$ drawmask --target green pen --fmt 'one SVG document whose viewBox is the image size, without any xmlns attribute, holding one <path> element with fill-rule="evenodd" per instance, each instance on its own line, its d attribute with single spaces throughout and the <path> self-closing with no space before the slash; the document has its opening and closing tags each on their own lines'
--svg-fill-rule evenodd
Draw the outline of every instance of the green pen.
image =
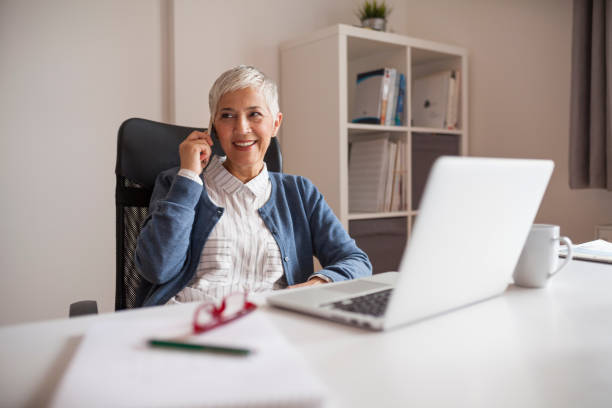
<svg viewBox="0 0 612 408">
<path fill-rule="evenodd" d="M 228 354 L 240 356 L 245 356 L 250 354 L 251 350 L 242 348 L 238 348 L 205 344 L 200 344 L 156 339 L 152 339 L 148 341 L 149 346 L 156 347 L 178 349 L 188 351 L 198 351 L 215 353 Z"/>
</svg>

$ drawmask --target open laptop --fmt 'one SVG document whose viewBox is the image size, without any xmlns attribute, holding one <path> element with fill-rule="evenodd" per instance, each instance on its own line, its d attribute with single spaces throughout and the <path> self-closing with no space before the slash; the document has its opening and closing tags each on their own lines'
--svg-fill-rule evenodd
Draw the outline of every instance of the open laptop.
<svg viewBox="0 0 612 408">
<path fill-rule="evenodd" d="M 456 157 L 441 157 L 434 163 L 428 179 L 412 234 L 406 245 L 398 272 L 387 272 L 359 279 L 283 291 L 269 296 L 267 300 L 271 305 L 374 330 L 385 330 L 436 315 L 499 295 L 508 285 L 545 191 L 554 166 L 553 161 L 539 160 Z"/>
</svg>

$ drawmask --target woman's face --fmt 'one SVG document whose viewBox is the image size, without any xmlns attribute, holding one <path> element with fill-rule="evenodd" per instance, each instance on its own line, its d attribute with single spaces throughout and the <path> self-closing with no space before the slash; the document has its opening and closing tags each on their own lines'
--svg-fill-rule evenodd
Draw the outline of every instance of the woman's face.
<svg viewBox="0 0 612 408">
<path fill-rule="evenodd" d="M 227 156 L 225 166 L 231 173 L 242 181 L 246 182 L 258 175 L 263 167 L 263 159 L 272 137 L 276 136 L 282 120 L 282 114 L 273 117 L 262 94 L 255 88 L 247 88 L 224 94 L 219 101 L 214 124 L 221 146 Z"/>
</svg>

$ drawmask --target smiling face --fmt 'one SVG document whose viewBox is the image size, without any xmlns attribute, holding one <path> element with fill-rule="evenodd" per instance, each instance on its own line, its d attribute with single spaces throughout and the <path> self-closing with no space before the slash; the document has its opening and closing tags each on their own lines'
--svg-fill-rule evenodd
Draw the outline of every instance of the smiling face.
<svg viewBox="0 0 612 408">
<path fill-rule="evenodd" d="M 263 167 L 263 159 L 272 137 L 276 136 L 282 120 L 282 113 L 278 113 L 275 118 L 270 111 L 265 99 L 261 92 L 255 88 L 249 87 L 224 94 L 220 99 L 214 121 L 214 125 L 222 148 L 227 155 L 227 159 L 224 165 L 228 171 L 245 183 L 258 175 Z"/>
</svg>

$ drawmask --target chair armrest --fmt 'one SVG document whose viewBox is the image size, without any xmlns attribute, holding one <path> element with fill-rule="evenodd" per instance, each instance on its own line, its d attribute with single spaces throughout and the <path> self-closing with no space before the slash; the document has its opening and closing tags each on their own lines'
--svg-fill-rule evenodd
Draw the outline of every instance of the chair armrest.
<svg viewBox="0 0 612 408">
<path fill-rule="evenodd" d="M 69 315 L 70 318 L 89 314 L 97 314 L 98 310 L 96 301 L 90 300 L 83 300 L 85 301 L 80 301 L 70 304 Z"/>
</svg>

